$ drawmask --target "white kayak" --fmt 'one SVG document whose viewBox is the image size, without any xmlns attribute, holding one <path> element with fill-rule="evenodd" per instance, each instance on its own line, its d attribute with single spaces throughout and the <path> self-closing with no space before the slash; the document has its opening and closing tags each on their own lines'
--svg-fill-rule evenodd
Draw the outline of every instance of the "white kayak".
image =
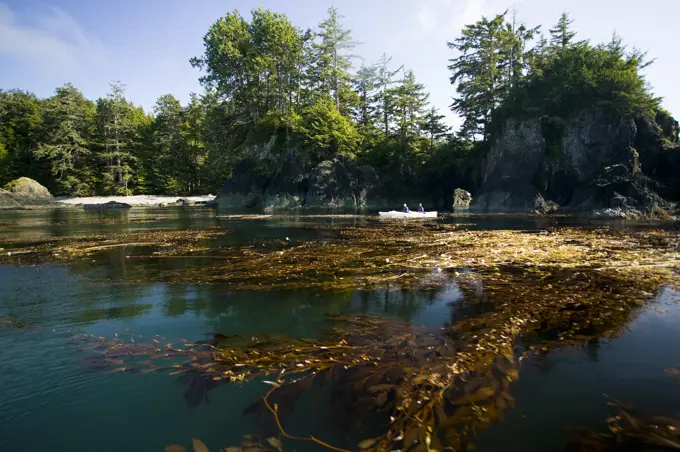
<svg viewBox="0 0 680 452">
<path fill-rule="evenodd" d="M 425 212 L 414 212 L 412 211 L 407 213 L 398 211 L 390 211 L 388 212 L 379 212 L 380 217 L 385 218 L 398 218 L 413 219 L 436 218 L 437 216 L 437 211 Z"/>
</svg>

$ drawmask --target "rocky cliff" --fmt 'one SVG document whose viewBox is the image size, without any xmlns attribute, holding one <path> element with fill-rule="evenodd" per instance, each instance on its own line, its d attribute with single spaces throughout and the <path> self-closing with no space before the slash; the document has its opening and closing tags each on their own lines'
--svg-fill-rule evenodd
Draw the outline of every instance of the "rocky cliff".
<svg viewBox="0 0 680 452">
<path fill-rule="evenodd" d="M 482 181 L 472 207 L 489 211 L 512 211 L 533 210 L 535 200 L 539 195 L 572 210 L 591 210 L 613 208 L 650 212 L 656 208 L 670 208 L 658 193 L 672 199 L 677 197 L 678 191 L 674 184 L 677 177 L 667 166 L 679 159 L 678 123 L 663 112 L 633 119 L 612 118 L 596 108 L 592 108 L 566 119 L 548 118 L 512 119 L 505 122 L 493 141 L 482 165 Z"/>
<path fill-rule="evenodd" d="M 233 168 L 231 178 L 225 182 L 216 200 L 219 208 L 262 208 L 266 210 L 286 209 L 304 207 L 325 209 L 332 208 L 340 208 L 360 210 L 370 206 L 374 207 L 379 200 L 377 192 L 380 185 L 378 177 L 371 167 L 359 167 L 353 159 L 340 155 L 315 165 L 306 162 L 296 150 L 288 150 L 279 165 L 265 165 L 260 157 L 251 156 L 240 161 Z"/>
</svg>

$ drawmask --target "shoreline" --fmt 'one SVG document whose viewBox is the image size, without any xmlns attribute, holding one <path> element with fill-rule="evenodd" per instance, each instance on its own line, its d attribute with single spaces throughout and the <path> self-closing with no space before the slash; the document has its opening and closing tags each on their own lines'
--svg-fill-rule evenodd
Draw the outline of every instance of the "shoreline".
<svg viewBox="0 0 680 452">
<path fill-rule="evenodd" d="M 217 196 L 209 194 L 210 195 L 187 196 L 143 195 L 121 196 L 103 196 L 81 197 L 55 197 L 55 204 L 69 206 L 78 206 L 86 204 L 104 204 L 113 201 L 115 202 L 128 204 L 134 207 L 144 207 L 157 206 L 161 204 L 170 204 L 182 199 L 186 200 L 193 203 L 202 202 L 206 202 L 214 200 Z"/>
</svg>

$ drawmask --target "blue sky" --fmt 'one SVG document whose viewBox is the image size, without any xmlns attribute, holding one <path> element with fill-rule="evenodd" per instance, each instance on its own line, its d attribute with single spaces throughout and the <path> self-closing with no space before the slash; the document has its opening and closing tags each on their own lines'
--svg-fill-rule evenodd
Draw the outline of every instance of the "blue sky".
<svg viewBox="0 0 680 452">
<path fill-rule="evenodd" d="M 120 80 L 126 83 L 127 98 L 150 111 L 158 97 L 165 93 L 172 93 L 185 103 L 192 91 L 199 92 L 198 71 L 189 66 L 188 59 L 202 54 L 202 37 L 213 21 L 236 8 L 247 18 L 251 9 L 260 6 L 287 14 L 294 24 L 302 28 L 314 27 L 323 19 L 329 6 L 334 4 L 345 17 L 344 24 L 353 31 L 354 39 L 363 43 L 355 52 L 371 63 L 383 53 L 392 56 L 395 64 L 411 68 L 430 93 L 432 103 L 454 123 L 459 122 L 448 110 L 453 90 L 448 81 L 447 59 L 452 56 L 445 43 L 457 36 L 463 24 L 474 22 L 483 14 L 492 15 L 514 5 L 520 19 L 528 25 L 542 24 L 546 30 L 556 22 L 561 12 L 568 11 L 575 20 L 574 26 L 581 38 L 597 42 L 609 40 L 615 28 L 626 43 L 647 51 L 657 61 L 646 72 L 655 94 L 665 97 L 664 106 L 680 116 L 680 93 L 675 80 L 680 77 L 680 64 L 677 52 L 680 34 L 677 22 L 680 17 L 680 1 L 675 0 L 554 0 L 344 0 L 335 2 L 324 0 L 108 0 L 0 0 L 0 89 L 18 88 L 31 91 L 41 96 L 50 96 L 56 87 L 70 81 L 92 99 L 106 94 L 109 81 Z"/>
</svg>

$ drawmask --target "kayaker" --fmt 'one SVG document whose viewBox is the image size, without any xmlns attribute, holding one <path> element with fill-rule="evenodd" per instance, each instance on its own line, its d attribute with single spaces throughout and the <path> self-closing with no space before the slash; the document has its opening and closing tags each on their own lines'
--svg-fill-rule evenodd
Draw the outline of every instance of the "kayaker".
<svg viewBox="0 0 680 452">
<path fill-rule="evenodd" d="M 402 212 L 407 213 L 409 213 L 409 209 L 406 203 L 404 203 L 403 207 Z"/>
<path fill-rule="evenodd" d="M 419 203 L 418 212 L 421 213 L 425 213 L 425 210 L 422 204 L 423 203 Z"/>
</svg>

